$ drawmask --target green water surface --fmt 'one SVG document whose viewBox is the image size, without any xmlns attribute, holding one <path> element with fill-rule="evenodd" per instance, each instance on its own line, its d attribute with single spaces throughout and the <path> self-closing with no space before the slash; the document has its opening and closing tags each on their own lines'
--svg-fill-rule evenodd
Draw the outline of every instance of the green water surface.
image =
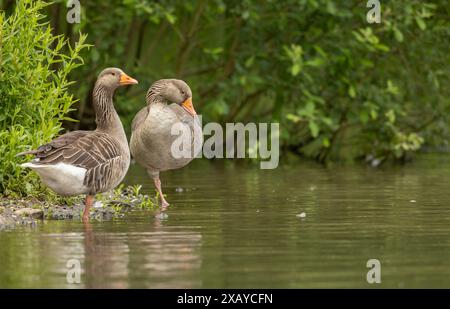
<svg viewBox="0 0 450 309">
<path fill-rule="evenodd" d="M 165 220 L 155 218 L 156 212 L 142 211 L 133 213 L 125 218 L 107 222 L 93 222 L 87 225 L 77 221 L 44 221 L 36 229 L 24 228 L 0 232 L 0 288 L 293 288 L 402 287 L 450 287 L 450 155 L 422 155 L 406 166 L 385 166 L 379 169 L 362 166 L 338 166 L 326 168 L 307 161 L 299 164 L 282 166 L 275 170 L 260 170 L 257 165 L 239 165 L 198 161 L 183 169 L 162 174 L 163 186 L 171 203 Z M 369 285 L 366 279 L 367 269 L 366 264 L 369 259 L 378 259 L 381 263 L 381 284 Z M 152 188 L 146 173 L 134 165 L 126 179 L 129 184 L 142 183 L 147 191 Z M 82 270 L 80 284 L 67 283 L 68 264 L 70 260 L 79 261 Z"/>
</svg>

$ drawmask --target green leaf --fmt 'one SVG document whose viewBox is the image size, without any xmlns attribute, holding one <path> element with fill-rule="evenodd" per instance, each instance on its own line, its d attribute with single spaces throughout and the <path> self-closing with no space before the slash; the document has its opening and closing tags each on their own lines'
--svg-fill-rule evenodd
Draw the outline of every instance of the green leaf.
<svg viewBox="0 0 450 309">
<path fill-rule="evenodd" d="M 313 67 L 319 67 L 325 64 L 325 63 L 324 59 L 317 57 L 313 59 L 305 62 L 305 65 Z"/>
<path fill-rule="evenodd" d="M 300 73 L 301 69 L 301 68 L 300 64 L 296 63 L 294 64 L 293 64 L 291 68 L 291 72 L 292 76 L 296 76 Z"/>
<path fill-rule="evenodd" d="M 398 42 L 402 42 L 404 41 L 404 37 L 402 32 L 396 27 L 393 28 L 395 38 Z"/>
<path fill-rule="evenodd" d="M 385 115 L 390 123 L 395 123 L 396 119 L 396 117 L 395 113 L 392 109 L 390 110 L 389 111 L 385 113 Z"/>
<path fill-rule="evenodd" d="M 245 65 L 248 69 L 249 68 L 253 65 L 255 58 L 255 56 L 252 56 L 250 57 L 246 60 Z"/>
<path fill-rule="evenodd" d="M 356 96 L 356 91 L 353 85 L 351 85 L 348 90 L 348 93 L 351 98 L 355 98 Z"/>
<path fill-rule="evenodd" d="M 381 44 L 375 44 L 375 47 L 380 50 L 384 52 L 389 52 L 390 50 L 390 49 L 387 45 L 383 44 L 379 43 Z"/>
<path fill-rule="evenodd" d="M 366 124 L 369 120 L 369 116 L 367 112 L 368 111 L 361 111 L 359 115 L 360 121 L 364 124 Z"/>
<path fill-rule="evenodd" d="M 297 123 L 302 119 L 298 116 L 296 115 L 289 113 L 291 114 L 287 114 L 286 116 L 286 120 L 287 119 L 293 122 L 293 123 Z"/>
<path fill-rule="evenodd" d="M 375 120 L 378 118 L 378 112 L 375 110 L 371 110 L 370 113 L 372 119 Z"/>
<path fill-rule="evenodd" d="M 316 138 L 318 135 L 320 130 L 316 122 L 314 121 L 310 121 L 309 123 L 309 127 L 312 137 Z"/>
<path fill-rule="evenodd" d="M 169 23 L 173 25 L 174 24 L 176 23 L 176 16 L 172 14 L 167 12 L 165 15 L 166 19 Z"/>
<path fill-rule="evenodd" d="M 417 24 L 422 31 L 424 31 L 426 28 L 426 24 L 424 20 L 419 16 L 416 16 L 415 19 Z"/>
<path fill-rule="evenodd" d="M 335 3 L 333 1 L 329 0 L 330 1 L 326 1 L 327 5 L 326 8 L 328 13 L 332 15 L 336 15 L 337 13 L 337 9 Z"/>
</svg>

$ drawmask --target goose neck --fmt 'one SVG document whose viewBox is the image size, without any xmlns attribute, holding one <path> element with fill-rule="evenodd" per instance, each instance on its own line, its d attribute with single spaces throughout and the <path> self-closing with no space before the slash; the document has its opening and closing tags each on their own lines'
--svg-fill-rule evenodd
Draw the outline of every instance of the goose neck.
<svg viewBox="0 0 450 309">
<path fill-rule="evenodd" d="M 97 83 L 94 88 L 93 95 L 93 103 L 95 111 L 96 118 L 97 130 L 103 131 L 113 135 L 119 135 L 119 137 L 125 136 L 124 130 L 119 117 L 114 107 L 113 100 L 114 90 L 110 89 L 99 83 Z"/>
</svg>

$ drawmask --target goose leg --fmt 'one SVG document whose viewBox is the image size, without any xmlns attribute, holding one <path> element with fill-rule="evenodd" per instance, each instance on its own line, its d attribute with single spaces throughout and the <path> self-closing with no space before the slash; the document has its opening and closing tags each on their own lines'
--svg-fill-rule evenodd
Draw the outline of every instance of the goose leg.
<svg viewBox="0 0 450 309">
<path fill-rule="evenodd" d="M 149 169 L 148 174 L 153 178 L 153 182 L 155 185 L 156 191 L 158 191 L 159 197 L 161 200 L 161 207 L 165 208 L 165 207 L 169 206 L 169 204 L 164 197 L 164 195 L 162 192 L 161 185 L 161 181 L 159 178 L 159 172 L 150 171 Z"/>
<path fill-rule="evenodd" d="M 90 210 L 93 204 L 94 198 L 95 197 L 91 195 L 87 195 L 85 201 L 85 207 L 83 215 L 83 222 L 88 222 L 89 220 L 89 218 Z"/>
<path fill-rule="evenodd" d="M 159 176 L 155 178 L 154 179 L 154 184 L 159 194 L 161 201 L 161 206 L 164 208 L 169 206 L 169 203 L 166 201 L 161 188 L 161 182 Z"/>
</svg>

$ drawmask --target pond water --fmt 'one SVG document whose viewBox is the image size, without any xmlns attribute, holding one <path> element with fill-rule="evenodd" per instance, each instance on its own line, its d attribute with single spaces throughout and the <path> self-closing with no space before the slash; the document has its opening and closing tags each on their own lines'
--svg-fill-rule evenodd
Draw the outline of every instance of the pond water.
<svg viewBox="0 0 450 309">
<path fill-rule="evenodd" d="M 361 166 L 338 166 L 326 168 L 308 161 L 292 165 L 284 165 L 275 170 L 259 170 L 257 165 L 239 165 L 216 162 L 198 161 L 183 169 L 162 174 L 163 185 L 171 205 L 166 212 L 168 216 L 163 220 L 155 218 L 155 211 L 134 212 L 125 218 L 107 222 L 92 222 L 88 225 L 75 221 L 44 221 L 36 229 L 22 228 L 0 233 L 0 288 L 32 287 L 93 288 L 291 288 L 403 287 L 450 287 L 450 155 L 422 155 L 406 166 L 387 166 L 377 169 Z M 365 265 L 369 259 L 378 259 L 381 264 L 381 285 L 368 285 L 366 278 L 369 268 Z M 79 260 L 82 269 L 81 284 L 68 284 L 66 278 L 69 260 Z M 137 166 L 133 166 L 126 180 L 127 183 L 143 183 L 146 190 L 152 190 L 148 176 Z"/>
</svg>

